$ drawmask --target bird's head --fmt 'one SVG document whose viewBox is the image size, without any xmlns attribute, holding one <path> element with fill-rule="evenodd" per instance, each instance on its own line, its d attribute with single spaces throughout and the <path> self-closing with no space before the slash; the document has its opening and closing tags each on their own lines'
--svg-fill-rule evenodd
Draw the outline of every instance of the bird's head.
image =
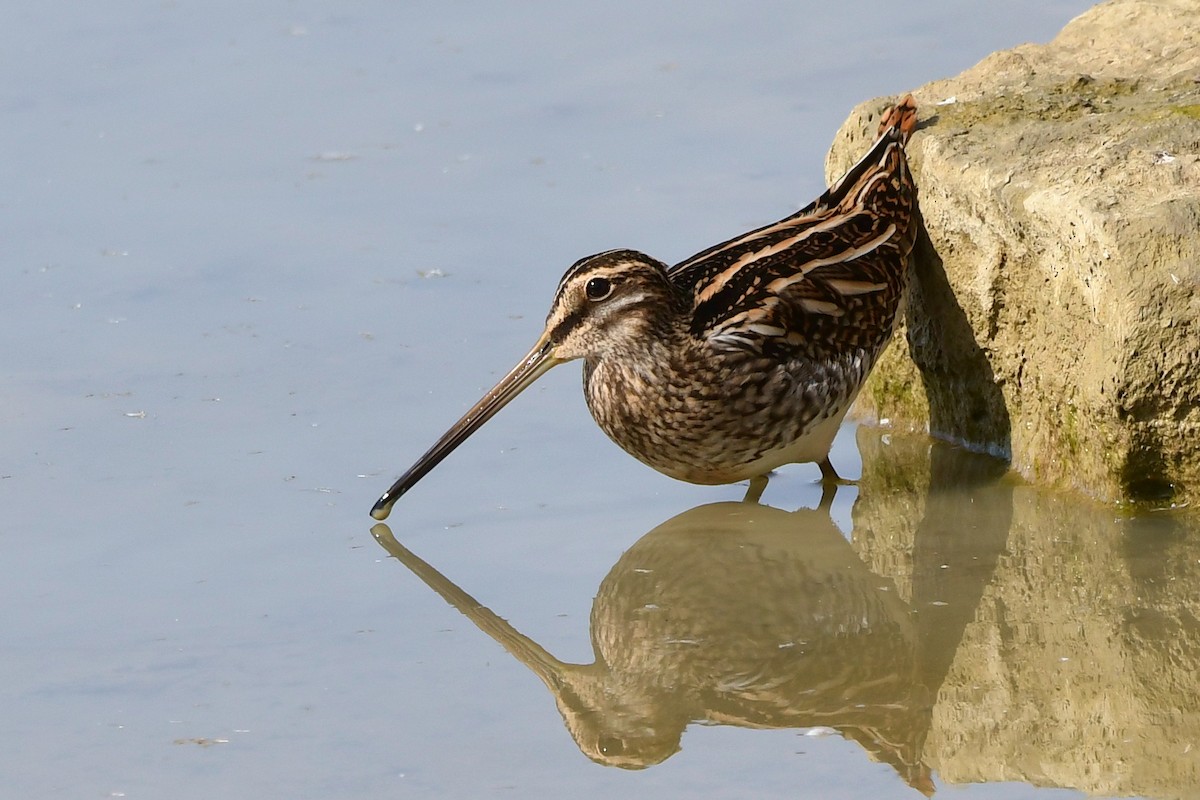
<svg viewBox="0 0 1200 800">
<path fill-rule="evenodd" d="M 633 250 L 612 250 L 585 258 L 571 266 L 560 281 L 543 332 L 531 350 L 453 426 L 377 501 L 371 515 L 380 521 L 387 517 L 395 501 L 520 392 L 555 365 L 578 358 L 595 359 L 641 347 L 670 331 L 670 321 L 680 305 L 662 263 Z"/>
<path fill-rule="evenodd" d="M 667 276 L 664 264 L 640 252 L 629 250 L 612 250 L 579 260 L 564 275 L 560 281 L 547 319 L 543 340 L 549 347 L 557 363 L 580 358 L 597 359 L 617 350 L 626 350 L 649 337 L 661 337 L 677 305 L 675 292 Z"/>
</svg>

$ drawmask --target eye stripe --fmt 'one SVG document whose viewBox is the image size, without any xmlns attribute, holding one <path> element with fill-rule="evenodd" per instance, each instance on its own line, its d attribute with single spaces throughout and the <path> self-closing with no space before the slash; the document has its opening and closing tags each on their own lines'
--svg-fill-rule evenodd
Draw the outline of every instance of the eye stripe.
<svg viewBox="0 0 1200 800">
<path fill-rule="evenodd" d="M 561 343 L 566 336 L 583 320 L 584 314 L 580 311 L 575 311 L 565 316 L 552 330 L 549 337 L 552 342 Z"/>
</svg>

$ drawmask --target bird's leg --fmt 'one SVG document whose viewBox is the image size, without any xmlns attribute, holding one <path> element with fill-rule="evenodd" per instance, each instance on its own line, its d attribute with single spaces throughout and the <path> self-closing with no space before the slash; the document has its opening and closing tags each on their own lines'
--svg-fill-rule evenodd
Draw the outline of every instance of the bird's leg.
<svg viewBox="0 0 1200 800">
<path fill-rule="evenodd" d="M 819 508 L 828 508 L 834 497 L 839 486 L 856 485 L 856 481 L 845 479 L 838 474 L 827 455 L 818 465 L 822 475 L 821 481 L 823 489 Z"/>
<path fill-rule="evenodd" d="M 845 484 L 844 480 L 840 477 L 827 455 L 818 465 L 820 469 L 822 477 L 822 483 L 826 485 L 831 485 L 835 486 Z"/>
<path fill-rule="evenodd" d="M 837 493 L 839 484 L 832 482 L 826 482 L 822 481 L 822 494 L 817 509 L 828 513 L 831 509 L 832 503 Z"/>
<path fill-rule="evenodd" d="M 821 482 L 826 485 L 841 486 L 848 486 L 857 485 L 857 481 L 843 478 L 839 475 L 833 466 L 827 455 L 818 465 L 822 475 Z"/>
<path fill-rule="evenodd" d="M 768 483 L 768 474 L 763 474 L 750 479 L 746 494 L 743 499 L 743 502 L 757 504 Z"/>
</svg>

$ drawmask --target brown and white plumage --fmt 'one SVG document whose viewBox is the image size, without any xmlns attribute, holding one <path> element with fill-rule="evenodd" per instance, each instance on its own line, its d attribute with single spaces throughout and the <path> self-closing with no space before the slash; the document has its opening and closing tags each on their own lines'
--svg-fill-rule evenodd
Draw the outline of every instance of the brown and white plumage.
<svg viewBox="0 0 1200 800">
<path fill-rule="evenodd" d="M 815 201 L 792 216 L 713 246 L 670 268 L 637 250 L 612 250 L 576 261 L 560 280 L 543 334 L 527 356 L 434 445 L 377 503 L 371 514 L 383 520 L 396 499 L 512 398 L 553 365 L 583 358 L 585 397 L 596 422 L 623 449 L 664 474 L 694 483 L 713 484 L 756 478 L 785 463 L 818 461 L 826 478 L 836 478 L 827 457 L 835 431 L 895 327 L 907 281 L 908 261 L 920 224 L 915 188 L 903 149 L 916 124 L 916 105 L 910 95 L 884 115 L 877 141 L 856 165 Z"/>
</svg>

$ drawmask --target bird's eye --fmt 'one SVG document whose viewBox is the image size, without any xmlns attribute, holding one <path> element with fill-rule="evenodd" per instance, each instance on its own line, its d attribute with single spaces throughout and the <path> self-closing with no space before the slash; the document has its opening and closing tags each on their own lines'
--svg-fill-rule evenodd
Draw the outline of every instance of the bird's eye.
<svg viewBox="0 0 1200 800">
<path fill-rule="evenodd" d="M 610 757 L 619 756 L 623 754 L 625 749 L 624 743 L 622 739 L 616 736 L 608 735 L 604 735 L 599 738 L 598 744 L 601 753 Z"/>
<path fill-rule="evenodd" d="M 585 293 L 589 300 L 596 301 L 600 301 L 606 298 L 612 293 L 613 289 L 612 283 L 609 279 L 601 277 L 594 277 L 587 282 L 585 286 Z"/>
</svg>

